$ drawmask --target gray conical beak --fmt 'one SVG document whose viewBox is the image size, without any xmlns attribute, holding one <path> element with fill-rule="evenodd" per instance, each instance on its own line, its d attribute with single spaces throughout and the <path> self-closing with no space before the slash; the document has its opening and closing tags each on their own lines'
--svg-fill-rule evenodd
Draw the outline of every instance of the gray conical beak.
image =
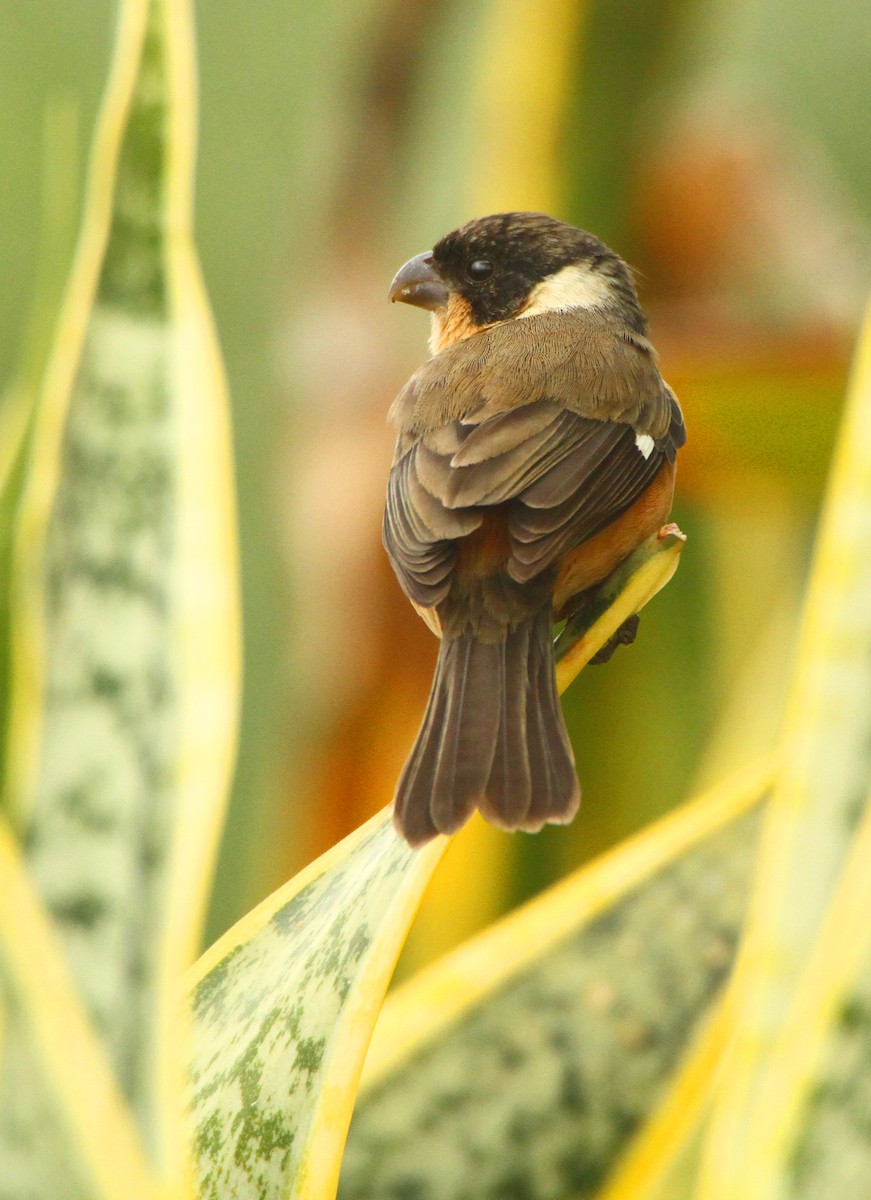
<svg viewBox="0 0 871 1200">
<path fill-rule="evenodd" d="M 418 255 L 411 259 L 402 266 L 391 283 L 387 298 L 392 302 L 399 301 L 431 311 L 446 307 L 449 297 L 449 291 L 435 267 L 433 263 L 432 253 L 428 251 Z"/>
</svg>

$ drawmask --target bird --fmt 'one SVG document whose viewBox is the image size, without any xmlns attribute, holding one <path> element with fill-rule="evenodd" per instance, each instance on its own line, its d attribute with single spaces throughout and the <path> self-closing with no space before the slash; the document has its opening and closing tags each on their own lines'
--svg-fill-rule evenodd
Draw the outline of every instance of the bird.
<svg viewBox="0 0 871 1200">
<path fill-rule="evenodd" d="M 410 378 L 389 409 L 397 433 L 382 526 L 383 543 L 402 590 L 440 640 L 432 687 L 419 733 L 397 783 L 393 806 L 395 828 L 412 848 L 460 829 L 476 810 L 502 830 L 537 832 L 547 823 L 568 824 L 577 812 L 581 790 L 555 684 L 553 627 L 666 521 L 672 507 L 676 455 L 687 435 L 679 403 L 660 373 L 631 270 L 621 257 L 591 233 L 540 212 L 503 212 L 471 220 L 403 264 L 390 285 L 389 298 L 430 313 L 430 357 Z M 630 641 L 635 630 L 627 629 L 615 641 Z"/>
</svg>

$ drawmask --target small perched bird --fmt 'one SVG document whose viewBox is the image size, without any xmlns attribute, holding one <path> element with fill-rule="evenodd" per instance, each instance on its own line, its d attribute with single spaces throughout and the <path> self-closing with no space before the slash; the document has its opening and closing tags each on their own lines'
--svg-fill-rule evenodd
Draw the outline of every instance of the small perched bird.
<svg viewBox="0 0 871 1200">
<path fill-rule="evenodd" d="M 391 284 L 389 297 L 431 312 L 431 357 L 409 380 L 390 409 L 398 434 L 383 523 L 383 542 L 403 590 L 442 642 L 421 730 L 397 785 L 393 816 L 399 832 L 413 847 L 461 827 L 477 807 L 489 821 L 503 829 L 537 831 L 547 822 L 568 823 L 578 810 L 580 791 L 555 684 L 552 626 L 666 521 L 672 504 L 676 453 L 686 436 L 676 397 L 661 377 L 631 274 L 623 260 L 593 235 L 543 214 L 516 211 L 472 220 L 402 266 Z"/>
</svg>

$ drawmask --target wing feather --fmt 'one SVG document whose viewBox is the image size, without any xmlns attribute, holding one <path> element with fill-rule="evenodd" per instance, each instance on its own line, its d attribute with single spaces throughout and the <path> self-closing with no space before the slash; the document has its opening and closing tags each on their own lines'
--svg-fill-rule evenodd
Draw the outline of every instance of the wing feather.
<svg viewBox="0 0 871 1200">
<path fill-rule="evenodd" d="M 484 395 L 464 412 L 433 429 L 406 430 L 400 437 L 398 456 L 391 473 L 383 529 L 384 543 L 404 591 L 422 609 L 437 606 L 449 592 L 458 541 L 480 527 L 487 507 L 505 506 L 512 551 L 507 567 L 508 577 L 523 583 L 555 563 L 563 554 L 590 539 L 625 512 L 649 487 L 666 461 L 672 462 L 685 437 L 683 419 L 673 394 L 653 367 L 658 388 L 613 419 L 606 419 L 599 405 L 591 403 L 585 416 L 578 400 L 568 406 L 560 393 L 502 409 L 492 395 Z M 645 457 L 635 440 L 639 431 L 653 439 L 653 450 Z"/>
</svg>

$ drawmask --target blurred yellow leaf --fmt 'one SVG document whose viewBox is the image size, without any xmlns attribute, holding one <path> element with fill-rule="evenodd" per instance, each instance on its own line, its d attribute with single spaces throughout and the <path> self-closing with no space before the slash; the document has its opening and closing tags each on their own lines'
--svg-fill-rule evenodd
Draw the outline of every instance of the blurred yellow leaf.
<svg viewBox="0 0 871 1200">
<path fill-rule="evenodd" d="M 867 799 L 871 729 L 871 443 L 871 315 L 860 346 L 821 526 L 789 707 L 782 738 L 781 766 L 768 814 L 747 933 L 730 996 L 736 1043 L 715 1101 L 698 1193 L 707 1200 L 753 1196 L 755 1200 L 782 1195 L 789 1159 L 787 1128 L 804 1091 L 796 1084 L 804 1058 L 798 1046 L 810 1047 L 823 1035 L 819 1023 L 832 1019 L 833 994 L 811 1000 L 815 988 L 806 975 L 816 956 L 825 956 L 832 978 L 843 981 L 855 967 L 852 926 L 840 932 L 824 918 L 843 905 L 844 917 L 850 912 L 853 881 L 845 865 Z M 794 1087 L 784 1093 L 786 1063 L 793 1054 Z M 831 961 L 835 945 L 850 958 Z M 796 1006 L 804 1006 L 806 1026 L 795 1016 Z M 775 1050 L 789 1036 L 792 1051 Z"/>
</svg>

